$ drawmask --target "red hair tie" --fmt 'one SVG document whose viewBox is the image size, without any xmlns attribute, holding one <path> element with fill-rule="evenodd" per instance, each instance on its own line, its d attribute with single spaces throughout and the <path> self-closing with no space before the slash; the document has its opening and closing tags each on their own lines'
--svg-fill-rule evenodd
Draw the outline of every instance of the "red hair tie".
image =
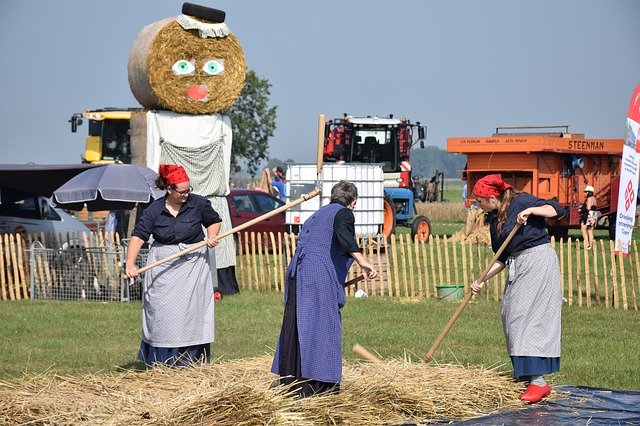
<svg viewBox="0 0 640 426">
<path fill-rule="evenodd" d="M 170 164 L 161 164 L 159 167 L 159 174 L 165 181 L 168 185 L 173 185 L 184 182 L 188 182 L 190 180 L 185 170 L 182 166 L 178 165 Z"/>
<path fill-rule="evenodd" d="M 477 181 L 475 185 L 474 184 L 473 194 L 479 197 L 499 196 L 507 189 L 512 188 L 512 186 L 503 181 L 500 174 L 492 174 L 484 177 Z"/>
</svg>

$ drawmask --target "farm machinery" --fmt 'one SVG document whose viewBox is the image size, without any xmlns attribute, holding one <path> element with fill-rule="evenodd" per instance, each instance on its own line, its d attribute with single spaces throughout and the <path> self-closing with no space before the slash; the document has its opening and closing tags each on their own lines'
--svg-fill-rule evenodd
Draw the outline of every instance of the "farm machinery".
<svg viewBox="0 0 640 426">
<path fill-rule="evenodd" d="M 396 225 L 410 226 L 414 237 L 418 236 L 420 241 L 427 241 L 431 232 L 431 225 L 427 216 L 416 216 L 414 204 L 415 200 L 411 171 L 410 152 L 412 147 L 418 143 L 423 148 L 426 135 L 426 126 L 422 126 L 420 122 L 412 123 L 406 118 L 397 119 L 390 115 L 384 118 L 375 116 L 361 117 L 354 117 L 345 113 L 342 117 L 325 122 L 324 149 L 324 163 L 347 163 L 376 164 L 381 166 L 384 174 L 384 190 L 382 234 L 387 237 L 395 231 Z"/>
<path fill-rule="evenodd" d="M 446 151 L 467 155 L 467 162 L 463 174 L 470 192 L 477 180 L 488 174 L 498 173 L 518 191 L 526 192 L 544 199 L 556 199 L 569 213 L 559 220 L 547 223 L 548 233 L 558 238 L 567 238 L 569 228 L 579 228 L 579 209 L 584 199 L 584 188 L 589 185 L 595 188 L 596 205 L 600 214 L 597 228 L 608 228 L 610 233 L 615 234 L 617 202 L 623 139 L 589 139 L 582 133 L 571 133 L 568 125 L 556 126 L 498 127 L 491 137 L 474 137 L 448 138 Z"/>
</svg>

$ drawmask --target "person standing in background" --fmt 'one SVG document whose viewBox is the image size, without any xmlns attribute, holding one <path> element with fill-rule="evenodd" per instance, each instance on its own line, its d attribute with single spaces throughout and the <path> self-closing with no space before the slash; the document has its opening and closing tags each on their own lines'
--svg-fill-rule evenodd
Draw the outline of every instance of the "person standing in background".
<svg viewBox="0 0 640 426">
<path fill-rule="evenodd" d="M 580 228 L 586 250 L 591 250 L 594 240 L 594 236 L 593 231 L 596 224 L 596 220 L 595 216 L 597 211 L 596 204 L 596 200 L 594 194 L 594 187 L 589 185 L 585 187 L 585 200 L 579 209 L 580 217 Z"/>
<path fill-rule="evenodd" d="M 230 186 L 233 188 L 248 188 L 249 184 L 249 179 L 242 171 L 241 166 L 237 165 L 235 167 L 235 172 L 232 176 L 230 180 Z"/>
<path fill-rule="evenodd" d="M 272 179 L 266 168 L 267 171 L 266 176 L 268 177 L 269 183 L 277 192 L 277 195 L 280 200 L 285 201 L 286 195 L 286 180 L 283 168 L 279 166 L 274 168 L 270 171 L 274 174 Z"/>
</svg>

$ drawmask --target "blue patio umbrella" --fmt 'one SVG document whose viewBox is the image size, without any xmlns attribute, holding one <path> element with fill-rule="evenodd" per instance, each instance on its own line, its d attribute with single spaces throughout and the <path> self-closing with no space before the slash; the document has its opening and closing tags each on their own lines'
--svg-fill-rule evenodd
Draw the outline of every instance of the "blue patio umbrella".
<svg viewBox="0 0 640 426">
<path fill-rule="evenodd" d="M 165 192 L 157 188 L 154 182 L 158 175 L 151 169 L 142 165 L 120 164 L 109 164 L 104 166 L 92 168 L 76 175 L 53 192 L 53 200 L 59 207 L 69 210 L 81 210 L 86 206 L 89 211 L 112 210 L 131 210 L 138 204 L 145 205 L 158 198 L 163 196 Z"/>
</svg>

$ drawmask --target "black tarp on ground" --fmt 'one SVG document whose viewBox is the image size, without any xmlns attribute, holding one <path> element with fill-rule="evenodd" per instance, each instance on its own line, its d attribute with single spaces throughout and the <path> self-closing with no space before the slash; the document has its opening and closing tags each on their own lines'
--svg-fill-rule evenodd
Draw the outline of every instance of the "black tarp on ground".
<svg viewBox="0 0 640 426">
<path fill-rule="evenodd" d="M 519 409 L 494 414 L 462 421 L 438 422 L 438 424 L 471 425 L 640 425 L 640 392 L 630 391 L 622 391 L 600 388 L 577 386 L 557 386 L 553 388 L 558 394 L 554 400 L 546 401 Z"/>
<path fill-rule="evenodd" d="M 46 197 L 51 197 L 53 191 L 78 174 L 90 168 L 104 166 L 95 164 L 54 164 L 50 165 L 38 164 L 0 164 L 0 186 L 8 187 Z"/>
</svg>

